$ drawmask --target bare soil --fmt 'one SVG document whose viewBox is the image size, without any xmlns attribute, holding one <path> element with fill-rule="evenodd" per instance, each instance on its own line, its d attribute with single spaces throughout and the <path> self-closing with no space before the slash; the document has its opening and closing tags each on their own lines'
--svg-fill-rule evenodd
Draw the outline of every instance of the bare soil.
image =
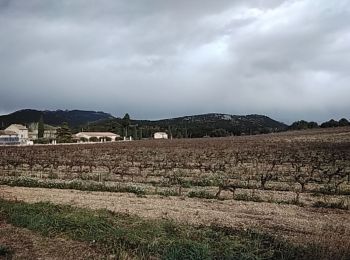
<svg viewBox="0 0 350 260">
<path fill-rule="evenodd" d="M 10 250 L 11 254 L 6 256 L 0 256 L 0 259 L 103 259 L 103 254 L 93 247 L 84 243 L 63 238 L 55 237 L 45 237 L 32 231 L 22 228 L 15 227 L 0 219 L 0 245 L 5 247 Z"/>
<path fill-rule="evenodd" d="M 197 225 L 209 225 L 213 224 L 242 229 L 253 229 L 284 237 L 292 242 L 301 243 L 310 242 L 321 243 L 327 246 L 340 246 L 344 248 L 350 248 L 350 212 L 346 210 L 332 209 L 319 209 L 308 207 L 301 207 L 293 205 L 283 205 L 272 203 L 264 203 L 228 200 L 224 201 L 179 197 L 170 197 L 152 196 L 138 197 L 134 194 L 124 193 L 92 192 L 84 191 L 51 189 L 16 187 L 0 186 L 0 197 L 11 200 L 19 200 L 31 203 L 42 201 L 47 201 L 57 204 L 66 204 L 79 207 L 94 209 L 107 209 L 115 212 L 128 213 L 151 219 L 158 219 L 163 218 L 172 219 L 180 223 L 185 223 Z"/>
</svg>

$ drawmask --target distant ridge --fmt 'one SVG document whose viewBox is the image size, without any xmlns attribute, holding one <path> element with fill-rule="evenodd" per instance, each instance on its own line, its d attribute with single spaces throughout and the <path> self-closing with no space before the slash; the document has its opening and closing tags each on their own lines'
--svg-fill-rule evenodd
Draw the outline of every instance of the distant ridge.
<svg viewBox="0 0 350 260">
<path fill-rule="evenodd" d="M 129 133 L 135 131 L 135 127 L 142 132 L 142 136 L 147 138 L 152 136 L 154 132 L 161 131 L 167 132 L 174 137 L 187 137 L 194 138 L 208 136 L 221 136 L 264 133 L 284 131 L 289 127 L 285 124 L 272 119 L 264 115 L 233 115 L 217 113 L 207 113 L 209 114 L 194 115 L 158 120 L 131 120 L 130 125 L 133 130 Z M 38 122 L 42 114 L 46 124 L 56 126 L 60 126 L 65 122 L 77 132 L 82 128 L 86 131 L 108 131 L 123 135 L 122 119 L 114 117 L 110 114 L 102 112 L 78 110 L 58 110 L 54 111 L 44 110 L 44 111 L 29 109 L 23 109 L 7 115 L 0 116 L 0 128 L 3 129 L 13 123 L 28 124 L 34 122 Z"/>
<path fill-rule="evenodd" d="M 272 119 L 263 115 L 234 115 L 215 113 L 210 113 L 208 114 L 195 115 L 157 120 L 131 120 L 131 124 L 139 129 L 142 128 L 142 133 L 144 137 L 151 137 L 153 132 L 162 131 L 167 132 L 174 137 L 183 137 L 198 138 L 206 136 L 221 136 L 249 134 L 257 134 L 262 133 L 277 132 L 286 130 L 288 126 L 285 124 Z M 122 134 L 122 119 L 118 118 L 102 120 L 89 124 L 89 129 L 99 131 L 110 131 Z"/>
<path fill-rule="evenodd" d="M 11 124 L 15 123 L 28 124 L 32 122 L 38 122 L 42 114 L 43 115 L 44 121 L 47 124 L 55 126 L 58 126 L 66 122 L 72 127 L 78 127 L 78 126 L 104 119 L 113 118 L 111 115 L 103 112 L 90 111 L 76 110 L 61 110 L 51 111 L 47 110 L 43 111 L 30 109 L 24 109 L 12 113 L 7 115 L 0 116 L 0 127 L 4 128 Z"/>
<path fill-rule="evenodd" d="M 193 115 L 174 118 L 151 121 L 147 120 L 137 120 L 134 122 L 140 125 L 154 127 L 158 126 L 165 129 L 169 126 L 175 128 L 179 127 L 181 128 L 185 128 L 189 137 L 202 137 L 207 135 L 212 136 L 224 134 L 224 130 L 229 135 L 254 134 L 261 133 L 276 132 L 286 130 L 287 125 L 272 119 L 264 115 L 259 115 L 255 114 L 251 115 L 234 115 L 218 113 L 209 113 L 207 114 Z"/>
</svg>

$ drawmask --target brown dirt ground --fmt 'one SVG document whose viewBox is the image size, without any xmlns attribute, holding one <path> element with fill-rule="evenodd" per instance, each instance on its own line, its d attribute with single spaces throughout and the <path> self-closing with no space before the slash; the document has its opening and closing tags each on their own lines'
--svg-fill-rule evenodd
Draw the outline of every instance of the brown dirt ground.
<svg viewBox="0 0 350 260">
<path fill-rule="evenodd" d="M 308 207 L 301 207 L 293 205 L 281 205 L 273 203 L 264 203 L 228 200 L 223 201 L 178 197 L 168 197 L 154 196 L 138 197 L 134 194 L 122 193 L 94 192 L 71 190 L 16 187 L 0 186 L 0 197 L 12 200 L 20 200 L 31 203 L 42 201 L 49 201 L 56 204 L 64 204 L 93 209 L 106 209 L 116 212 L 135 214 L 142 217 L 153 219 L 165 218 L 172 219 L 178 222 L 199 225 L 209 225 L 213 223 L 224 226 L 242 229 L 247 229 L 251 228 L 279 235 L 292 241 L 300 243 L 308 242 L 325 243 L 329 246 L 330 241 L 335 244 L 350 248 L 350 212 L 345 210 L 331 209 L 319 209 Z"/>
<path fill-rule="evenodd" d="M 3 257 L 0 256 L 0 259 L 103 259 L 103 254 L 96 249 L 84 243 L 63 238 L 53 237 L 54 238 L 45 237 L 24 228 L 15 227 L 0 219 L 0 245 L 5 246 L 12 252 L 11 256 Z"/>
</svg>

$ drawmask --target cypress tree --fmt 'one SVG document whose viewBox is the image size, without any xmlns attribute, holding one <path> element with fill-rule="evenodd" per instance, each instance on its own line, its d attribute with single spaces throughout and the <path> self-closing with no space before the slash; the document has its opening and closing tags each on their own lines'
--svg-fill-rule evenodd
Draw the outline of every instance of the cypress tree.
<svg viewBox="0 0 350 260">
<path fill-rule="evenodd" d="M 42 114 L 38 123 L 38 137 L 39 139 L 44 137 L 44 123 L 43 116 Z"/>
</svg>

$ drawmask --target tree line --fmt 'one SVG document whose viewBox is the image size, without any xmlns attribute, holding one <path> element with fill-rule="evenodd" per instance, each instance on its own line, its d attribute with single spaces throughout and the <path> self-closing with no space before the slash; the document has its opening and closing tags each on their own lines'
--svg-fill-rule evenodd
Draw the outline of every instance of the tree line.
<svg viewBox="0 0 350 260">
<path fill-rule="evenodd" d="M 339 127 L 350 126 L 350 122 L 345 118 L 343 118 L 338 121 L 337 121 L 333 119 L 330 120 L 322 123 L 320 125 L 316 122 L 310 121 L 310 122 L 303 120 L 297 121 L 291 124 L 288 128 L 288 130 L 300 130 L 318 128 L 322 128 Z"/>
</svg>

